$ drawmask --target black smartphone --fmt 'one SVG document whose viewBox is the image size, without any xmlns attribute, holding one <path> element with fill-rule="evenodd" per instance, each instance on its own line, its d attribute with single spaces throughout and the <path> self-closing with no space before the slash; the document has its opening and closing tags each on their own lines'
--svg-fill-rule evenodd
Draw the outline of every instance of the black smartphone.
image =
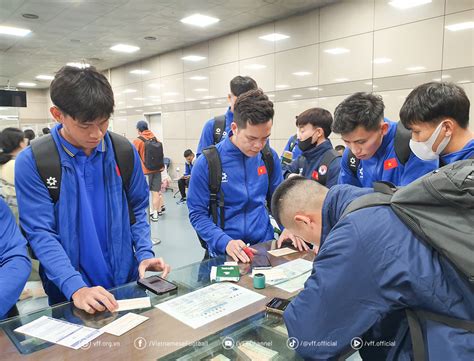
<svg viewBox="0 0 474 361">
<path fill-rule="evenodd" d="M 290 300 L 279 298 L 275 297 L 277 298 L 273 298 L 270 302 L 266 304 L 266 310 L 269 312 L 280 314 L 282 315 L 287 307 L 290 303 Z"/>
<path fill-rule="evenodd" d="M 162 278 L 156 275 L 154 275 L 149 277 L 137 280 L 137 283 L 141 286 L 154 293 L 160 295 L 173 291 L 177 290 L 177 285 Z"/>
<path fill-rule="evenodd" d="M 254 269 L 257 268 L 271 268 L 271 264 L 269 259 L 267 255 L 266 254 L 262 254 L 259 253 L 255 254 L 252 260 L 252 266 Z"/>
</svg>

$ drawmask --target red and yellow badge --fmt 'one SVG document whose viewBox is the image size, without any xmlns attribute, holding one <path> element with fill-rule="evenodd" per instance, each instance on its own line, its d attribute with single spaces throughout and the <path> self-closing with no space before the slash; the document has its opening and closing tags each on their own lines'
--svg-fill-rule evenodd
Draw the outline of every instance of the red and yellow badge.
<svg viewBox="0 0 474 361">
<path fill-rule="evenodd" d="M 387 170 L 392 169 L 398 167 L 398 163 L 396 159 L 397 158 L 390 158 L 384 162 L 384 170 Z"/>
<path fill-rule="evenodd" d="M 315 169 L 312 173 L 312 175 L 311 175 L 314 180 L 318 181 L 319 179 L 319 174 Z"/>
<path fill-rule="evenodd" d="M 258 167 L 258 176 L 260 176 L 264 174 L 267 174 L 267 170 L 265 166 L 265 165 Z"/>
</svg>

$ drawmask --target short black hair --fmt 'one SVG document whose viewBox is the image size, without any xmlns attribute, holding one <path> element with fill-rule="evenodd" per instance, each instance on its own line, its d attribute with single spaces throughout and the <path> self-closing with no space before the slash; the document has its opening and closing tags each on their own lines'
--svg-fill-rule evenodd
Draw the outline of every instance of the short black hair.
<svg viewBox="0 0 474 361">
<path fill-rule="evenodd" d="M 20 129 L 12 127 L 7 127 L 0 132 L 0 165 L 4 164 L 11 160 L 14 157 L 10 154 L 20 147 L 21 142 L 24 141 L 25 137 L 24 132 Z"/>
<path fill-rule="evenodd" d="M 252 90 L 258 89 L 258 87 L 256 81 L 252 78 L 248 76 L 235 76 L 230 82 L 230 89 L 232 94 L 237 97 L 246 92 Z"/>
<path fill-rule="evenodd" d="M 299 175 L 288 178 L 284 181 L 277 187 L 272 196 L 271 205 L 272 215 L 273 217 L 279 225 L 282 225 L 281 217 L 282 207 L 283 200 L 285 195 L 296 185 L 307 180 L 305 177 Z"/>
<path fill-rule="evenodd" d="M 109 118 L 113 112 L 114 104 L 114 96 L 110 84 L 104 75 L 97 71 L 94 67 L 82 68 L 78 68 L 70 66 L 65 66 L 57 72 L 54 79 L 51 84 L 50 92 L 52 103 L 63 112 L 79 122 L 84 123 L 94 121 L 98 119 Z"/>
<path fill-rule="evenodd" d="M 379 128 L 380 124 L 384 117 L 384 105 L 382 97 L 372 93 L 358 92 L 348 97 L 337 106 L 334 113 L 334 120 L 332 129 L 335 133 L 342 134 L 346 134 L 354 131 L 357 127 L 362 126 L 366 131 L 376 130 Z"/>
<path fill-rule="evenodd" d="M 192 150 L 190 149 L 188 149 L 184 151 L 184 157 L 186 158 L 194 154 Z"/>
<path fill-rule="evenodd" d="M 328 138 L 331 133 L 331 129 L 333 121 L 333 118 L 331 114 L 328 110 L 321 108 L 310 108 L 305 111 L 296 117 L 296 125 L 298 128 L 310 124 L 314 127 L 319 127 L 323 129 L 325 139 Z"/>
<path fill-rule="evenodd" d="M 36 135 L 34 131 L 32 130 L 34 129 L 26 129 L 25 131 L 24 129 L 24 134 L 25 138 L 26 138 L 30 141 L 34 139 L 35 139 Z"/>
<path fill-rule="evenodd" d="M 336 145 L 335 148 L 336 151 L 340 151 L 340 150 L 344 151 L 345 150 L 345 146 L 341 145 Z"/>
<path fill-rule="evenodd" d="M 447 82 L 431 82 L 420 85 L 411 91 L 400 110 L 400 120 L 405 127 L 409 128 L 414 123 L 432 123 L 437 124 L 444 118 L 450 118 L 457 122 L 461 128 L 466 129 L 469 124 L 469 120 L 470 102 L 463 88 L 455 84 Z"/>
<path fill-rule="evenodd" d="M 50 128 L 46 127 L 45 127 L 41 129 L 43 130 L 42 131 L 43 135 L 46 135 L 51 133 L 51 132 Z"/>
<path fill-rule="evenodd" d="M 253 125 L 264 124 L 269 121 L 273 120 L 274 112 L 273 104 L 260 88 L 255 90 L 252 90 L 242 94 L 237 99 L 234 106 L 234 115 L 233 120 L 240 129 L 245 129 L 248 123 Z"/>
</svg>

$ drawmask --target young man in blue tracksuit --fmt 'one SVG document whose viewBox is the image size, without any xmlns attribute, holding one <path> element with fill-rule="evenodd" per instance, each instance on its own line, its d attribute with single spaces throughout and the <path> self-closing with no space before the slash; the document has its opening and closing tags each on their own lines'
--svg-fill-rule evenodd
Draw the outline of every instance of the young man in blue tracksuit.
<svg viewBox="0 0 474 361">
<path fill-rule="evenodd" d="M 407 97 L 400 111 L 400 121 L 412 131 L 412 138 L 410 142 L 410 148 L 417 157 L 423 160 L 439 160 L 441 166 L 460 160 L 474 157 L 474 135 L 469 129 L 469 120 L 470 102 L 464 90 L 458 85 L 451 83 L 430 82 L 417 87 Z"/>
<path fill-rule="evenodd" d="M 298 147 L 303 153 L 288 166 L 283 166 L 283 170 L 284 178 L 298 174 L 303 176 L 308 179 L 312 179 L 324 185 L 329 188 L 337 184 L 340 171 L 340 163 L 341 159 L 333 148 L 331 141 L 328 138 L 331 133 L 331 128 L 333 120 L 331 113 L 325 109 L 319 108 L 312 108 L 305 111 L 298 116 L 296 120 L 296 125 L 298 129 Z M 330 156 L 330 158 L 324 158 Z"/>
<path fill-rule="evenodd" d="M 272 210 L 276 220 L 302 239 L 320 246 L 319 252 L 314 261 L 313 270 L 303 289 L 287 308 L 284 314 L 284 319 L 289 335 L 298 341 L 296 351 L 305 358 L 322 360 L 333 359 L 351 349 L 351 340 L 359 336 L 365 341 L 379 343 L 379 347 L 367 346 L 359 351 L 364 360 L 411 360 L 413 356 L 405 312 L 406 308 L 425 310 L 464 320 L 474 320 L 474 294 L 467 278 L 460 274 L 448 260 L 418 238 L 397 216 L 389 207 L 381 206 L 366 208 L 354 212 L 341 219 L 341 215 L 351 201 L 373 191 L 348 185 L 338 185 L 328 190 L 318 184 L 297 176 L 287 180 L 275 191 L 272 201 Z M 426 341 L 427 360 L 474 360 L 474 334 L 432 321 L 422 321 L 422 331 Z"/>
<path fill-rule="evenodd" d="M 254 79 L 248 76 L 235 76 L 230 82 L 230 92 L 227 97 L 230 105 L 225 114 L 225 126 L 219 141 L 217 143 L 227 137 L 233 121 L 234 111 L 234 105 L 238 96 L 250 90 L 253 90 L 258 88 L 257 84 Z M 206 122 L 203 128 L 196 152 L 196 157 L 199 157 L 203 149 L 216 144 L 214 136 L 215 136 L 215 117 Z"/>
<path fill-rule="evenodd" d="M 26 240 L 22 235 L 16 223 L 13 215 L 6 203 L 0 197 L 0 291 L 0 320 L 4 318 L 17 301 L 27 281 L 31 271 L 31 263 L 27 254 Z"/>
<path fill-rule="evenodd" d="M 334 114 L 333 131 L 340 134 L 347 147 L 342 157 L 339 184 L 350 184 L 361 187 L 372 187 L 372 183 L 376 181 L 388 181 L 397 186 L 406 185 L 434 169 L 438 168 L 438 161 L 424 161 L 417 158 L 411 151 L 405 165 L 398 159 L 395 149 L 395 137 L 397 130 L 397 123 L 384 118 L 384 106 L 382 98 L 374 94 L 358 92 L 350 96 L 337 106 Z"/>
<path fill-rule="evenodd" d="M 114 104 L 112 89 L 106 78 L 93 68 L 82 69 L 66 66 L 58 72 L 51 84 L 52 115 L 60 124 L 52 129 L 51 136 L 59 156 L 61 169 L 60 195 L 58 201 L 54 203 L 45 184 L 40 176 L 31 146 L 17 156 L 15 184 L 17 193 L 21 225 L 31 246 L 41 265 L 40 273 L 50 304 L 72 300 L 75 306 L 90 313 L 107 309 L 112 312 L 118 306 L 113 296 L 106 289 L 122 285 L 143 276 L 146 270 L 162 271 L 166 274 L 170 268 L 162 260 L 154 258 L 146 212 L 148 205 L 148 190 L 137 151 L 133 148 L 133 170 L 128 191 L 124 192 L 120 171 L 117 164 L 110 136 L 107 131 Z M 57 180 L 50 176 L 47 180 L 48 187 L 57 186 Z M 128 203 L 132 208 L 136 221 L 131 226 Z"/>
<path fill-rule="evenodd" d="M 236 261 L 249 262 L 250 260 L 243 250 L 246 246 L 273 239 L 273 230 L 266 205 L 266 199 L 268 192 L 272 193 L 282 180 L 282 176 L 279 158 L 276 152 L 272 150 L 274 167 L 270 180 L 261 152 L 270 137 L 274 112 L 273 104 L 261 90 L 253 90 L 239 96 L 235 104 L 235 113 L 229 136 L 216 146 L 222 165 L 222 176 L 221 187 L 224 197 L 224 229 L 219 228 L 221 221 L 219 212 L 218 225 L 214 224 L 210 214 L 210 199 L 208 161 L 204 155 L 197 159 L 193 168 L 187 199 L 190 221 L 196 231 L 207 244 L 208 253 L 211 257 L 219 255 L 228 254 Z"/>
<path fill-rule="evenodd" d="M 295 135 L 290 136 L 287 143 L 284 148 L 281 154 L 280 158 L 283 166 L 291 164 L 292 161 L 297 159 L 302 153 L 302 151 L 298 146 L 298 139 L 297 134 L 293 134 Z"/>
<path fill-rule="evenodd" d="M 183 175 L 178 181 L 178 187 L 181 195 L 181 199 L 177 202 L 177 204 L 181 204 L 186 202 L 186 189 L 189 185 L 191 174 L 192 169 L 194 164 L 195 156 L 191 149 L 188 149 L 184 151 L 185 165 L 185 171 Z"/>
</svg>

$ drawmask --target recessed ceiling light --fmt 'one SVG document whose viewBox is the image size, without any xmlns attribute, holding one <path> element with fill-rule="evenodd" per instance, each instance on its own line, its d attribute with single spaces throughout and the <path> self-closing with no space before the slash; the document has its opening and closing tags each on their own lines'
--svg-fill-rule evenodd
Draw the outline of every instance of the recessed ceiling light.
<svg viewBox="0 0 474 361">
<path fill-rule="evenodd" d="M 205 27 L 211 25 L 220 21 L 220 19 L 204 15 L 198 13 L 182 19 L 180 21 L 183 23 L 200 27 Z"/>
<path fill-rule="evenodd" d="M 345 82 L 350 80 L 347 78 L 337 78 L 335 79 L 334 80 L 334 81 L 339 82 Z"/>
<path fill-rule="evenodd" d="M 36 76 L 36 79 L 43 80 L 53 80 L 54 78 L 54 76 L 48 75 L 40 75 Z"/>
<path fill-rule="evenodd" d="M 174 96 L 179 95 L 179 93 L 175 92 L 166 92 L 162 95 L 169 96 Z"/>
<path fill-rule="evenodd" d="M 363 83 L 366 85 L 367 85 L 371 86 L 372 84 L 372 82 L 370 81 L 368 82 Z"/>
<path fill-rule="evenodd" d="M 186 101 L 191 101 L 189 102 L 194 101 L 197 99 L 193 98 L 186 98 Z"/>
<path fill-rule="evenodd" d="M 394 0 L 389 2 L 389 6 L 390 5 L 396 8 L 402 9 L 406 9 L 414 7 L 423 5 L 432 2 L 432 0 Z"/>
<path fill-rule="evenodd" d="M 86 63 L 78 62 L 70 62 L 65 65 L 79 68 L 86 68 L 90 67 L 90 64 Z"/>
<path fill-rule="evenodd" d="M 193 76 L 188 79 L 192 80 L 196 80 L 198 81 L 207 79 L 207 77 L 203 76 Z"/>
<path fill-rule="evenodd" d="M 440 82 L 441 80 L 441 78 L 433 78 L 435 79 L 431 79 L 436 82 Z"/>
<path fill-rule="evenodd" d="M 35 14 L 27 13 L 23 14 L 22 13 L 22 17 L 25 17 L 23 18 L 34 20 L 39 19 L 39 16 Z"/>
<path fill-rule="evenodd" d="M 210 103 L 207 101 L 201 101 L 200 104 L 204 105 L 208 105 Z"/>
<path fill-rule="evenodd" d="M 332 49 L 327 49 L 323 51 L 325 52 L 334 55 L 336 55 L 348 53 L 350 52 L 350 50 L 345 48 L 330 48 Z"/>
<path fill-rule="evenodd" d="M 411 71 L 418 71 L 426 69 L 424 66 L 413 66 L 411 67 L 407 67 L 406 70 Z"/>
<path fill-rule="evenodd" d="M 139 109 L 134 110 L 137 112 L 143 112 L 143 110 Z"/>
<path fill-rule="evenodd" d="M 189 55 L 181 58 L 182 60 L 195 62 L 200 61 L 205 59 L 207 58 L 202 56 L 196 55 Z"/>
<path fill-rule="evenodd" d="M 318 87 L 311 87 L 307 89 L 314 91 L 316 91 L 321 89 Z"/>
<path fill-rule="evenodd" d="M 375 58 L 373 61 L 374 64 L 383 64 L 392 62 L 392 59 L 388 58 L 381 57 L 383 58 Z"/>
<path fill-rule="evenodd" d="M 129 93 L 134 93 L 138 91 L 135 89 L 128 88 L 130 89 L 125 89 L 123 92 L 124 94 Z"/>
<path fill-rule="evenodd" d="M 470 29 L 474 28 L 474 22 L 472 21 L 468 22 L 458 23 L 446 26 L 447 29 L 451 31 L 458 31 L 463 30 Z"/>
<path fill-rule="evenodd" d="M 295 94 L 293 95 L 292 96 L 292 97 L 297 98 L 299 98 L 303 96 L 299 94 Z"/>
<path fill-rule="evenodd" d="M 462 84 L 469 83 L 472 81 L 470 80 L 461 80 L 456 82 L 459 84 Z"/>
<path fill-rule="evenodd" d="M 161 84 L 157 83 L 150 83 L 152 84 L 148 84 L 148 87 L 152 88 L 157 89 L 161 88 Z"/>
<path fill-rule="evenodd" d="M 132 53 L 137 51 L 141 49 L 140 48 L 136 46 L 129 45 L 123 44 L 118 44 L 111 47 L 110 46 L 110 50 L 117 51 L 117 52 Z"/>
<path fill-rule="evenodd" d="M 445 74 L 443 76 L 442 74 L 442 79 L 446 79 L 451 78 L 451 75 Z"/>
<path fill-rule="evenodd" d="M 279 84 L 275 86 L 277 89 L 284 89 L 289 87 L 289 85 L 285 84 Z"/>
<path fill-rule="evenodd" d="M 23 37 L 31 33 L 31 30 L 27 29 L 18 28 L 5 26 L 0 26 L 0 34 L 9 35 L 19 36 Z"/>
<path fill-rule="evenodd" d="M 276 33 L 272 33 L 262 36 L 260 36 L 259 39 L 260 39 L 273 42 L 283 40 L 289 38 L 290 38 L 290 36 L 282 34 Z"/>
<path fill-rule="evenodd" d="M 253 70 L 257 70 L 266 68 L 266 65 L 260 64 L 250 64 L 243 67 L 246 69 Z"/>
<path fill-rule="evenodd" d="M 215 97 L 212 95 L 207 95 L 202 97 L 205 99 L 212 99 Z"/>
<path fill-rule="evenodd" d="M 150 72 L 149 70 L 141 69 L 133 69 L 135 70 L 131 70 L 130 73 L 133 74 L 140 75 L 149 74 Z"/>
<path fill-rule="evenodd" d="M 132 100 L 138 101 L 143 100 L 145 99 L 142 97 L 134 97 L 136 98 L 132 98 Z"/>
<path fill-rule="evenodd" d="M 16 84 L 19 86 L 29 87 L 33 87 L 37 85 L 36 83 L 30 82 L 20 82 Z"/>
<path fill-rule="evenodd" d="M 301 71 L 297 72 L 293 72 L 292 74 L 298 76 L 307 76 L 312 74 L 311 72 L 305 71 Z"/>
<path fill-rule="evenodd" d="M 194 91 L 199 92 L 205 92 L 209 90 L 205 88 L 197 88 L 195 89 L 194 90 Z"/>
</svg>

